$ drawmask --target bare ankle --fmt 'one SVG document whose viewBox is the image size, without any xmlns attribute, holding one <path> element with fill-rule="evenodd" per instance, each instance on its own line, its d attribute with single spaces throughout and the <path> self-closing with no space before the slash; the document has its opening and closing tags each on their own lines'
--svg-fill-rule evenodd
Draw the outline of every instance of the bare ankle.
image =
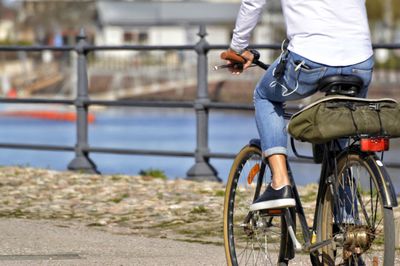
<svg viewBox="0 0 400 266">
<path fill-rule="evenodd" d="M 289 180 L 285 178 L 284 180 L 278 180 L 280 181 L 273 180 L 271 184 L 272 188 L 278 190 L 287 185 L 291 185 L 290 184 Z"/>
</svg>

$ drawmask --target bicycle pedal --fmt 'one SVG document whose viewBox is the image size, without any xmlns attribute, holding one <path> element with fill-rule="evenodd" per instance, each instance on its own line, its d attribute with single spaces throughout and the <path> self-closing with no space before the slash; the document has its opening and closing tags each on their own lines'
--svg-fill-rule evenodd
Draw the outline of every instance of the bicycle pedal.
<svg viewBox="0 0 400 266">
<path fill-rule="evenodd" d="M 284 214 L 284 210 L 286 209 L 265 209 L 267 210 L 262 210 L 261 209 L 260 214 L 271 216 L 280 216 Z"/>
</svg>

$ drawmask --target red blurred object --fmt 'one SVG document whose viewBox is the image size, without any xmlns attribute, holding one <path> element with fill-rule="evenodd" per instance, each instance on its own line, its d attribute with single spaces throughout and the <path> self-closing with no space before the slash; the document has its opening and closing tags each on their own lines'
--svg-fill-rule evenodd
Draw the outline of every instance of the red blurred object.
<svg viewBox="0 0 400 266">
<path fill-rule="evenodd" d="M 389 150 L 389 139 L 387 138 L 381 137 L 377 137 L 375 138 L 365 138 L 360 141 L 361 150 L 367 152 L 374 152 L 385 151 Z"/>
<path fill-rule="evenodd" d="M 1 113 L 0 115 L 5 116 L 24 117 L 28 117 L 38 119 L 52 120 L 67 121 L 74 122 L 77 120 L 77 116 L 75 112 L 52 111 L 48 110 L 34 110 L 30 111 L 26 110 L 22 110 L 20 111 L 9 111 Z M 92 114 L 88 114 L 88 123 L 93 123 L 95 120 L 95 116 Z"/>
<path fill-rule="evenodd" d="M 14 88 L 10 89 L 7 93 L 7 97 L 10 98 L 17 98 L 18 94 L 16 89 Z"/>
</svg>

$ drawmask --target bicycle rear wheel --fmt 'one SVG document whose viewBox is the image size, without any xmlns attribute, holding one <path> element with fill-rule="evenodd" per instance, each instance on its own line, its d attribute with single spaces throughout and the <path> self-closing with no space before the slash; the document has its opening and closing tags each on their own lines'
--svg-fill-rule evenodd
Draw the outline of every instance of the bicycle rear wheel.
<svg viewBox="0 0 400 266">
<path fill-rule="evenodd" d="M 281 216 L 272 216 L 265 213 L 249 211 L 249 206 L 265 189 L 266 183 L 264 179 L 271 176 L 268 166 L 262 160 L 261 152 L 259 148 L 252 146 L 245 146 L 236 157 L 232 166 L 227 183 L 225 196 L 224 213 L 224 243 L 226 256 L 228 265 L 277 265 L 279 261 L 280 248 L 282 239 L 287 239 L 282 236 Z M 284 260 L 280 261 L 285 264 Z"/>
<path fill-rule="evenodd" d="M 377 178 L 380 178 L 373 173 L 383 173 L 377 169 L 383 166 L 377 166 L 377 159 L 367 160 L 360 153 L 349 153 L 338 160 L 338 173 L 334 181 L 336 190 L 337 199 L 336 203 L 332 194 L 328 188 L 319 206 L 317 226 L 317 239 L 321 241 L 330 239 L 334 240 L 332 244 L 322 248 L 322 260 L 324 265 L 394 265 L 394 255 L 395 254 L 393 209 L 389 208 L 385 208 L 382 201 L 385 191 L 378 186 Z"/>
</svg>

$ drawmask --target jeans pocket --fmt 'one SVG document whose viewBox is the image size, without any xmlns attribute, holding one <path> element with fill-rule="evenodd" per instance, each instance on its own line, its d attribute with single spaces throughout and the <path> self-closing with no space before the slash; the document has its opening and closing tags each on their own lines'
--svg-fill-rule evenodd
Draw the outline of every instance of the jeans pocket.
<svg viewBox="0 0 400 266">
<path fill-rule="evenodd" d="M 300 95 L 306 95 L 310 94 L 315 91 L 316 88 L 319 81 L 323 76 L 328 68 L 324 66 L 309 64 L 306 62 L 299 66 L 301 63 L 290 60 L 288 64 L 287 73 L 285 80 L 289 87 L 292 89 L 298 88 L 297 89 L 296 93 Z"/>
</svg>

